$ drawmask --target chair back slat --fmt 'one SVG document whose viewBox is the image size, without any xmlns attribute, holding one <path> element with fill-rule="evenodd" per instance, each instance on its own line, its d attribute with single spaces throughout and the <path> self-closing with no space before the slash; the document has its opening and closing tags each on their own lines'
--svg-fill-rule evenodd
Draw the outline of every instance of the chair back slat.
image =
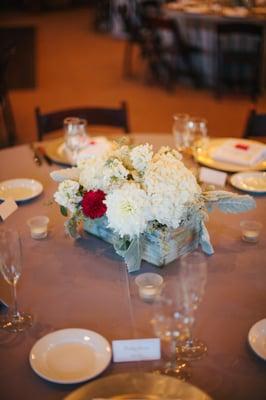
<svg viewBox="0 0 266 400">
<path fill-rule="evenodd" d="M 262 113 L 258 114 L 255 109 L 252 109 L 249 114 L 246 123 L 243 135 L 243 137 L 247 138 L 254 137 L 266 137 L 266 113 Z"/>
<path fill-rule="evenodd" d="M 93 125 L 105 127 L 105 126 L 121 128 L 125 133 L 129 133 L 130 129 L 128 119 L 128 114 L 127 105 L 124 100 L 119 108 L 95 107 L 91 107 L 71 108 L 53 112 L 42 114 L 38 106 L 35 111 L 38 133 L 38 140 L 43 140 L 44 135 L 45 135 L 62 128 L 64 119 L 68 117 L 78 117 L 86 120 L 89 126 Z"/>
</svg>

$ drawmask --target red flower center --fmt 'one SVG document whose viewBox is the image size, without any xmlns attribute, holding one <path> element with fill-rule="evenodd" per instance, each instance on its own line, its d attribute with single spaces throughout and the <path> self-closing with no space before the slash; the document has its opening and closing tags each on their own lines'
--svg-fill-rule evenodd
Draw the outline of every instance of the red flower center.
<svg viewBox="0 0 266 400">
<path fill-rule="evenodd" d="M 102 217 L 105 213 L 107 209 L 106 205 L 102 202 L 105 200 L 105 194 L 103 191 L 99 190 L 94 191 L 90 190 L 90 191 L 84 193 L 83 198 L 81 203 L 83 214 L 88 217 L 92 219 L 98 218 Z"/>
</svg>

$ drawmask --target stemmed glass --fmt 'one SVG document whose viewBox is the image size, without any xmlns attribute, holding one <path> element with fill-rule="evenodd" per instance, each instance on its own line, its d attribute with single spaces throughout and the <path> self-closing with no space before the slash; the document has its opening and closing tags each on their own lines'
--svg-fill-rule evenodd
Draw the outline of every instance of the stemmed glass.
<svg viewBox="0 0 266 400">
<path fill-rule="evenodd" d="M 207 352 L 207 348 L 206 344 L 191 335 L 191 331 L 195 321 L 195 313 L 203 297 L 207 280 L 207 264 L 205 256 L 198 251 L 181 256 L 177 279 L 177 292 L 176 292 L 178 308 L 177 309 L 180 314 L 180 317 L 185 327 L 184 331 L 183 340 L 178 344 L 177 349 L 179 355 L 185 359 L 197 359 Z"/>
<path fill-rule="evenodd" d="M 88 145 L 88 135 L 86 130 L 87 120 L 75 117 L 69 117 L 64 119 L 65 144 L 66 148 L 71 152 L 72 156 L 74 162 L 76 162 L 79 151 Z"/>
<path fill-rule="evenodd" d="M 188 364 L 177 351 L 177 349 L 181 344 L 184 339 L 183 336 L 185 326 L 181 315 L 177 310 L 177 304 L 174 298 L 168 297 L 164 294 L 157 296 L 153 304 L 153 317 L 151 321 L 155 335 L 161 339 L 161 346 L 164 363 L 159 372 L 168 375 L 174 376 L 182 380 L 186 380 L 190 377 L 188 370 Z"/>
<path fill-rule="evenodd" d="M 19 332 L 24 330 L 32 325 L 32 316 L 29 314 L 19 312 L 17 298 L 17 284 L 21 274 L 21 245 L 18 231 L 9 229 L 10 230 L 0 230 L 0 270 L 7 283 L 12 286 L 13 300 L 13 306 L 11 312 L 6 316 L 0 320 L 0 328 L 12 332 Z"/>
</svg>

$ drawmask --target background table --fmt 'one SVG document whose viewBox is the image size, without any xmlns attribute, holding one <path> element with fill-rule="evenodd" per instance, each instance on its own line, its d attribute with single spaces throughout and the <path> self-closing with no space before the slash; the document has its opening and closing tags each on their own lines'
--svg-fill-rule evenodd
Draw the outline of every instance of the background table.
<svg viewBox="0 0 266 400">
<path fill-rule="evenodd" d="M 61 399 L 79 385 L 60 385 L 50 383 L 40 378 L 32 371 L 28 360 L 30 349 L 39 338 L 52 331 L 71 327 L 88 329 L 99 332 L 109 340 L 148 337 L 154 336 L 149 321 L 152 315 L 152 306 L 141 301 L 138 296 L 134 281 L 136 274 L 128 276 L 123 260 L 116 254 L 111 246 L 93 236 L 75 242 L 64 234 L 64 217 L 60 215 L 59 206 L 51 201 L 57 186 L 49 177 L 49 172 L 58 167 L 43 165 L 39 167 L 34 164 L 32 153 L 26 145 L 0 151 L 0 180 L 23 177 L 39 179 L 44 186 L 44 192 L 37 198 L 23 205 L 0 226 L 4 228 L 10 227 L 19 229 L 23 245 L 23 271 L 18 290 L 20 308 L 33 314 L 35 322 L 29 331 L 19 334 L 0 333 L 0 396 L 2 400 L 33 399 Z M 266 363 L 254 354 L 247 343 L 247 335 L 250 328 L 255 322 L 265 317 L 266 296 L 265 233 L 265 196 L 256 196 L 257 208 L 247 213 L 236 215 L 225 215 L 216 210 L 210 214 L 208 228 L 216 254 L 208 258 L 208 279 L 206 293 L 197 314 L 195 334 L 208 344 L 208 354 L 200 360 L 193 362 L 191 382 L 206 391 L 217 400 L 260 400 L 265 399 L 266 387 Z M 264 226 L 260 242 L 255 245 L 241 242 L 239 225 L 240 219 L 254 218 L 263 222 Z M 26 221 L 29 217 L 45 213 L 51 220 L 48 239 L 38 241 L 31 239 Z M 154 370 L 158 362 L 111 363 L 102 376 L 122 372 Z M 161 274 L 174 291 L 178 262 L 173 262 L 161 270 L 143 262 L 141 272 L 153 271 Z M 157 147 L 163 144 L 173 144 L 170 135 L 139 135 L 135 136 L 135 143 L 152 142 Z"/>
<path fill-rule="evenodd" d="M 266 62 L 266 19 L 265 15 L 251 14 L 244 17 L 233 16 L 229 17 L 217 13 L 195 13 L 172 9 L 166 4 L 163 8 L 165 15 L 176 20 L 183 35 L 191 45 L 197 46 L 202 50 L 198 55 L 193 55 L 195 67 L 197 67 L 200 71 L 203 83 L 207 86 L 214 87 L 216 78 L 215 76 L 216 70 L 217 46 L 217 24 L 222 22 L 223 23 L 237 22 L 238 23 L 250 23 L 262 26 L 263 30 L 263 53 L 261 62 L 262 66 L 261 81 L 261 86 L 262 92 L 265 88 L 266 82 L 265 74 Z M 254 46 L 253 41 L 243 43 L 237 36 L 233 44 L 232 43 L 234 49 L 248 50 L 250 46 Z"/>
</svg>

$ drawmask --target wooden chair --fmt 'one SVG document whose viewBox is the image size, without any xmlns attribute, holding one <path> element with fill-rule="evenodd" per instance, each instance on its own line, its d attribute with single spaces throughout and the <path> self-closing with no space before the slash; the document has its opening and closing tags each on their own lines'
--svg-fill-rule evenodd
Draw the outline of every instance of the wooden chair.
<svg viewBox="0 0 266 400">
<path fill-rule="evenodd" d="M 219 23 L 217 26 L 217 56 L 215 93 L 219 98 L 223 91 L 238 91 L 249 94 L 251 99 L 255 101 L 260 93 L 262 74 L 261 67 L 262 63 L 263 41 L 263 30 L 262 26 L 250 23 L 244 23 L 235 22 L 231 23 Z"/>
<path fill-rule="evenodd" d="M 0 54 L 0 113 L 0 117 L 2 120 L 2 130 L 0 126 L 0 147 L 12 146 L 15 142 L 16 136 L 16 130 L 12 107 L 10 102 L 8 90 L 7 77 L 7 73 L 9 61 L 15 51 L 15 45 L 11 44 L 6 47 L 1 49 Z"/>
<path fill-rule="evenodd" d="M 125 133 L 129 133 L 130 129 L 128 119 L 127 103 L 122 100 L 121 106 L 117 108 L 95 107 L 72 108 L 43 114 L 38 106 L 35 110 L 35 113 L 37 125 L 38 137 L 39 142 L 43 140 L 44 135 L 48 134 L 53 131 L 60 130 L 63 126 L 63 120 L 68 117 L 78 117 L 87 120 L 88 126 L 105 126 L 114 127 L 122 129 Z"/>
<path fill-rule="evenodd" d="M 196 69 L 193 63 L 193 57 L 200 54 L 201 49 L 188 43 L 181 33 L 177 21 L 163 16 L 158 17 L 146 18 L 146 29 L 150 31 L 150 43 L 146 45 L 150 67 L 153 73 L 157 77 L 160 82 L 161 79 L 167 88 L 171 89 L 174 83 L 179 80 L 180 77 L 186 77 L 191 80 L 195 87 L 202 87 L 200 71 Z"/>
<path fill-rule="evenodd" d="M 244 138 L 257 137 L 266 137 L 266 113 L 262 113 L 258 114 L 255 109 L 252 109 L 249 114 L 246 123 L 243 135 Z"/>
</svg>

